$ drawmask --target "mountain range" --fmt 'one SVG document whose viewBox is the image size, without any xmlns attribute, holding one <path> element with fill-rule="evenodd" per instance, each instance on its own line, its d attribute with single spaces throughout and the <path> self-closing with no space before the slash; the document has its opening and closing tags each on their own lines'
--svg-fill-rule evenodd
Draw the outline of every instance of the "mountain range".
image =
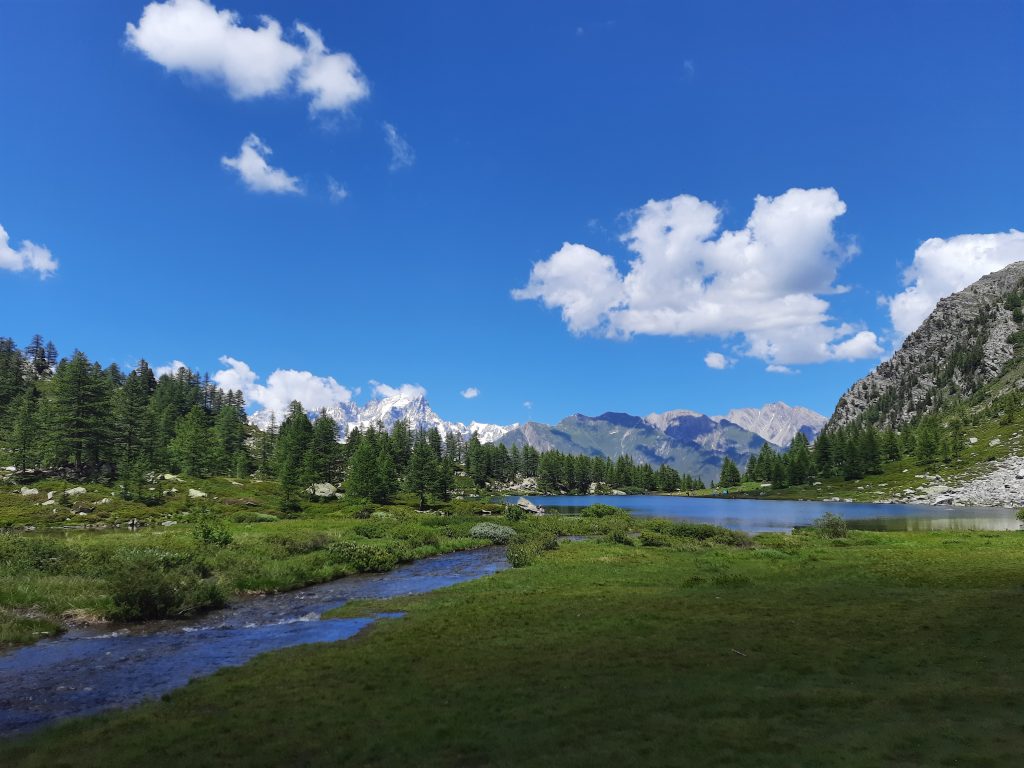
<svg viewBox="0 0 1024 768">
<path fill-rule="evenodd" d="M 625 413 L 607 412 L 597 416 L 571 415 L 552 425 L 534 422 L 524 424 L 498 425 L 473 421 L 468 424 L 446 421 L 435 413 L 423 395 L 397 394 L 373 400 L 361 406 L 354 403 L 342 403 L 326 411 L 346 433 L 357 427 L 363 430 L 378 423 L 388 430 L 400 419 L 405 419 L 413 430 L 436 428 L 443 434 L 454 432 L 468 438 L 474 431 L 481 441 L 521 447 L 527 445 L 537 449 L 615 458 L 622 455 L 657 466 L 665 463 L 684 473 L 709 481 L 718 478 L 723 458 L 728 457 L 741 466 L 767 442 L 782 450 L 799 431 L 812 440 L 826 422 L 825 417 L 806 408 L 789 406 L 784 403 L 771 403 L 759 408 L 734 409 L 724 416 L 709 416 L 689 410 L 672 410 L 641 417 Z M 250 422 L 264 430 L 270 425 L 272 413 L 260 411 L 250 416 Z"/>
</svg>

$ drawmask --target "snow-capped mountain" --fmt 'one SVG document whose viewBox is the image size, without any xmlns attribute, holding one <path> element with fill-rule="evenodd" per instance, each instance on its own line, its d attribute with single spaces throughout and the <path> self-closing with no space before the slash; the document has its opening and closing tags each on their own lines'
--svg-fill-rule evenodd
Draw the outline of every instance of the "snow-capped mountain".
<svg viewBox="0 0 1024 768">
<path fill-rule="evenodd" d="M 782 446 L 788 446 L 793 437 L 799 432 L 803 432 L 812 441 L 826 424 L 827 417 L 804 407 L 792 407 L 781 401 L 767 404 L 759 408 L 746 408 L 730 410 L 726 416 L 714 418 L 726 420 L 760 436 L 769 442 Z"/>
<path fill-rule="evenodd" d="M 506 426 L 473 421 L 468 426 L 460 422 L 448 422 L 434 412 L 423 395 L 396 394 L 370 401 L 362 406 L 352 403 L 341 403 L 325 411 L 337 422 L 342 433 L 346 434 L 356 427 L 363 431 L 372 426 L 382 425 L 385 430 L 390 430 L 398 420 L 404 419 L 412 431 L 427 430 L 435 427 L 444 435 L 452 431 L 467 439 L 475 431 L 482 443 L 493 442 L 520 425 L 516 424 Z M 265 431 L 272 422 L 273 414 L 265 409 L 249 416 L 249 423 Z M 282 416 L 277 414 L 276 421 L 279 426 Z"/>
</svg>

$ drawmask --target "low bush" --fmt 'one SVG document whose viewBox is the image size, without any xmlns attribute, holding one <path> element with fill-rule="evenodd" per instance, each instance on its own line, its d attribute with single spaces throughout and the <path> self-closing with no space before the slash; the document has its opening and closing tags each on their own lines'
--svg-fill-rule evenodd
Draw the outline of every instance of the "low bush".
<svg viewBox="0 0 1024 768">
<path fill-rule="evenodd" d="M 489 522 L 477 523 L 470 529 L 469 534 L 472 538 L 488 539 L 497 544 L 508 544 L 516 535 L 516 531 L 511 527 Z"/>
<path fill-rule="evenodd" d="M 215 580 L 207 578 L 202 568 L 187 560 L 173 557 L 155 557 L 151 550 L 130 550 L 120 554 L 110 562 L 107 578 L 112 605 L 109 618 L 126 621 L 184 617 L 201 610 L 223 606 L 225 602 L 223 593 Z"/>
<path fill-rule="evenodd" d="M 665 534 L 654 531 L 643 531 L 640 536 L 640 542 L 643 547 L 664 547 L 671 546 L 671 540 Z"/>
<path fill-rule="evenodd" d="M 226 547 L 232 542 L 233 538 L 221 519 L 211 514 L 204 513 L 202 514 L 194 514 L 192 518 L 192 536 L 198 543 L 205 546 Z"/>
<path fill-rule="evenodd" d="M 608 540 L 613 543 L 631 547 L 635 545 L 635 540 L 626 529 L 619 528 L 611 531 L 608 535 Z"/>
<path fill-rule="evenodd" d="M 231 515 L 231 521 L 238 523 L 256 523 L 275 522 L 279 520 L 277 516 L 252 510 L 242 510 Z"/>
<path fill-rule="evenodd" d="M 603 517 L 615 515 L 627 514 L 625 510 L 610 505 L 598 503 L 584 507 L 581 511 L 581 516 L 586 517 Z"/>
<path fill-rule="evenodd" d="M 517 505 L 507 504 L 504 509 L 504 517 L 511 522 L 517 522 L 522 520 L 526 517 L 527 513 L 523 508 Z"/>
<path fill-rule="evenodd" d="M 535 541 L 524 539 L 512 540 L 508 545 L 506 551 L 506 560 L 515 568 L 525 567 L 532 564 L 536 560 L 539 555 L 541 550 Z"/>
<path fill-rule="evenodd" d="M 673 525 L 671 529 L 671 535 L 678 538 L 682 538 L 705 542 L 711 542 L 740 547 L 751 546 L 750 536 L 741 532 L 713 525 L 700 523 L 680 522 Z"/>
<path fill-rule="evenodd" d="M 54 537 L 34 535 L 30 536 L 6 533 L 0 533 L 0 571 L 13 574 L 31 571 L 37 571 L 50 574 L 60 573 L 72 567 L 79 559 L 78 553 L 63 541 Z"/>
<path fill-rule="evenodd" d="M 847 523 L 842 517 L 837 514 L 827 510 L 822 516 L 816 519 L 813 523 L 814 527 L 820 536 L 829 539 L 841 539 L 846 537 L 848 533 Z"/>
<path fill-rule="evenodd" d="M 327 550 L 332 560 L 349 564 L 360 572 L 384 572 L 392 570 L 399 561 L 399 554 L 394 547 L 388 547 L 372 544 L 347 541 L 342 541 L 330 545 Z"/>
</svg>

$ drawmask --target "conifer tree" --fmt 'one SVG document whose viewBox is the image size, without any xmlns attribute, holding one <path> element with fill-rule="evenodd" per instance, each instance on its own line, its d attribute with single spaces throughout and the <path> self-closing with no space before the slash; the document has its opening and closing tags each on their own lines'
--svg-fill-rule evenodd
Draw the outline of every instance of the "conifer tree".
<svg viewBox="0 0 1024 768">
<path fill-rule="evenodd" d="M 426 494 L 435 487 L 437 482 L 438 464 L 436 456 L 428 441 L 424 439 L 417 441 L 411 455 L 405 479 L 407 490 L 419 496 L 419 509 L 426 509 Z"/>
<path fill-rule="evenodd" d="M 211 459 L 210 452 L 211 444 L 206 414 L 200 406 L 196 405 L 183 417 L 179 420 L 175 435 L 170 444 L 169 451 L 178 468 L 185 474 L 197 477 L 203 477 L 209 474 Z"/>
</svg>

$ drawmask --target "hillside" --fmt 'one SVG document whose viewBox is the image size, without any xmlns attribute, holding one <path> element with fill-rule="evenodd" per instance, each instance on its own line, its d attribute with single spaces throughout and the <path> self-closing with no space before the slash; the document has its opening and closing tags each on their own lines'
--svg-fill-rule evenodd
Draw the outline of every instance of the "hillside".
<svg viewBox="0 0 1024 768">
<path fill-rule="evenodd" d="M 982 278 L 964 290 L 942 299 L 924 323 L 906 339 L 891 359 L 880 364 L 874 371 L 851 386 L 839 400 L 828 426 L 837 427 L 860 421 L 881 426 L 901 427 L 920 416 L 938 411 L 951 402 L 964 402 L 975 396 L 975 407 L 1017 381 L 1015 373 L 1022 365 L 1020 346 L 1024 339 L 1021 329 L 1024 318 L 1021 307 L 1024 284 L 1024 262 L 1018 262 Z M 981 391 L 990 385 L 998 385 L 986 394 Z"/>
</svg>

